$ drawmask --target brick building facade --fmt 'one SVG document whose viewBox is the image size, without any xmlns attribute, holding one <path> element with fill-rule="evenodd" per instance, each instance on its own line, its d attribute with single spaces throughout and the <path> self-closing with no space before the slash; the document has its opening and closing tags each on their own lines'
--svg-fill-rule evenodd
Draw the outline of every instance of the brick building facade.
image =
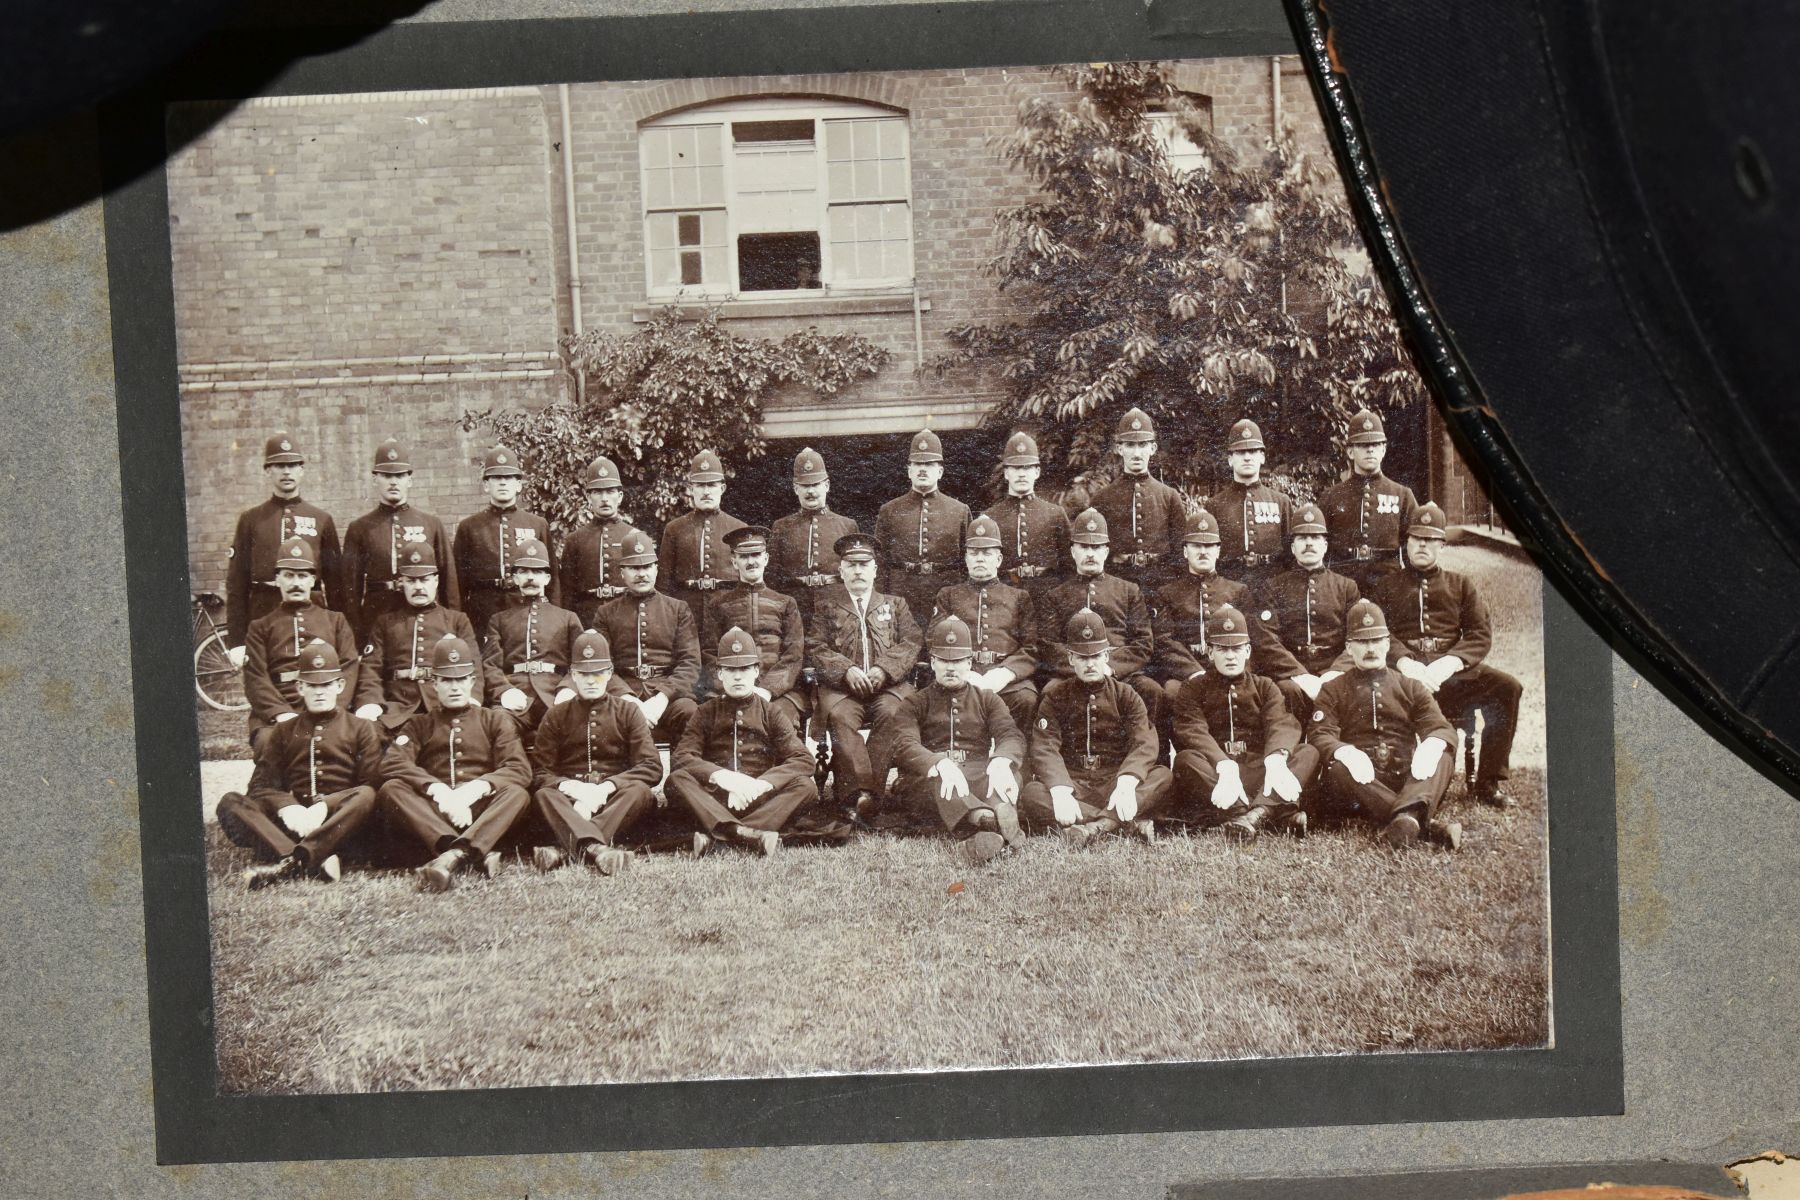
<svg viewBox="0 0 1800 1200">
<path fill-rule="evenodd" d="M 893 352 L 889 367 L 820 407 L 810 395 L 778 398 L 766 413 L 772 452 L 755 477 L 781 479 L 794 442 L 910 432 L 922 423 L 971 440 L 993 393 L 915 368 L 946 349 L 948 328 L 1005 315 L 1005 301 L 980 268 L 993 252 L 994 214 L 1030 193 L 994 150 L 994 138 L 1015 127 L 1019 100 L 1061 86 L 1048 72 L 1031 68 L 712 79 L 256 99 L 229 110 L 175 115 L 210 123 L 169 158 L 168 175 L 193 586 L 219 590 L 235 513 L 266 496 L 259 455 L 267 432 L 287 427 L 309 456 L 305 494 L 345 524 L 372 505 L 368 456 L 389 435 L 409 442 L 417 472 L 414 501 L 452 523 L 481 506 L 476 466 L 485 439 L 456 426 L 465 410 L 540 405 L 569 397 L 573 385 L 557 354 L 558 337 L 579 329 L 628 332 L 657 306 L 698 291 L 744 336 L 780 336 L 805 325 L 860 333 Z M 1244 153 L 1258 152 L 1278 122 L 1293 129 L 1305 151 L 1327 155 L 1323 129 L 1296 59 L 1241 58 L 1179 64 L 1177 84 L 1209 108 L 1215 133 Z M 748 287 L 764 243 L 811 257 L 816 277 L 795 288 Z M 812 233 L 765 233 L 798 213 L 813 212 Z M 782 486 L 768 503 L 791 508 Z M 817 184 L 793 181 L 817 165 Z"/>
</svg>

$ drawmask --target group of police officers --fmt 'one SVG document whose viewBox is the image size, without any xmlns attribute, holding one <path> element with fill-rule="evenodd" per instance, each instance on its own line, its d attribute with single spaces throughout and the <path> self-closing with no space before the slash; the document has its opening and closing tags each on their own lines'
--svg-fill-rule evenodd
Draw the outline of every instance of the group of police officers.
<svg viewBox="0 0 1800 1200">
<path fill-rule="evenodd" d="M 1437 565 L 1448 532 L 1443 511 L 1382 474 L 1386 430 L 1372 411 L 1352 416 L 1345 449 L 1351 471 L 1313 503 L 1299 503 L 1261 479 L 1266 447 L 1254 421 L 1235 421 L 1226 442 L 1231 481 L 1197 506 L 1149 473 L 1157 437 L 1149 416 L 1132 408 L 1113 432 L 1121 473 L 1075 515 L 1036 494 L 1041 459 L 1029 434 L 1010 435 L 1001 462 L 1007 494 L 981 514 L 939 491 L 944 447 L 930 429 L 910 439 L 907 492 L 881 507 L 872 535 L 830 508 L 827 464 L 809 447 L 792 465 L 798 510 L 765 530 L 724 513 L 725 471 L 712 450 L 694 456 L 686 478 L 690 508 L 653 540 L 622 514 L 625 487 L 615 462 L 597 457 L 583 479 L 592 519 L 554 553 L 547 521 L 517 506 L 524 478 L 516 455 L 500 446 L 484 455 L 481 484 L 490 504 L 454 528 L 409 503 L 413 466 L 394 439 L 374 453 L 376 506 L 339 536 L 331 516 L 300 498 L 305 458 L 286 433 L 264 447 L 270 499 L 240 515 L 229 560 L 227 627 L 250 703 L 251 783 L 219 803 L 221 827 L 264 860 L 245 874 L 252 888 L 294 877 L 339 878 L 341 848 L 376 812 L 421 855 L 420 887 L 441 892 L 469 870 L 493 876 L 506 846 L 527 847 L 540 870 L 578 862 L 609 876 L 631 862 L 632 829 L 661 804 L 691 817 L 694 856 L 722 843 L 774 854 L 788 838 L 915 818 L 947 829 L 966 862 L 986 863 L 1044 829 L 1077 846 L 1111 834 L 1155 840 L 1159 822 L 1212 829 L 1243 842 L 1268 829 L 1304 836 L 1310 818 L 1366 818 L 1389 845 L 1461 845 L 1461 826 L 1437 814 L 1456 768 L 1457 731 L 1483 721 L 1472 798 L 1504 808 L 1520 682 L 1488 664 L 1491 620 L 1470 579 Z"/>
</svg>

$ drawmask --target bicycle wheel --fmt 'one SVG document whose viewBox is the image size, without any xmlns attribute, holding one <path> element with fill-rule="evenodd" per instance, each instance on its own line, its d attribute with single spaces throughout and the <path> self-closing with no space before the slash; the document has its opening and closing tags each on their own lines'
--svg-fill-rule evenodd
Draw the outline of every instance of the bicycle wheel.
<svg viewBox="0 0 1800 1200">
<path fill-rule="evenodd" d="M 196 693 L 202 701 L 212 708 L 224 711 L 243 711 L 249 708 L 239 669 L 233 666 L 228 655 L 228 648 L 223 634 L 215 631 L 202 640 L 196 647 L 194 654 L 194 676 Z"/>
</svg>

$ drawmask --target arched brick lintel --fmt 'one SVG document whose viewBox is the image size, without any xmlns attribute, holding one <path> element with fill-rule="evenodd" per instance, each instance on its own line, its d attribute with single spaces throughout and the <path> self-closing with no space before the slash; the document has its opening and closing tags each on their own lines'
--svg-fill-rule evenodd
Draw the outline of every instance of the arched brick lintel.
<svg viewBox="0 0 1800 1200">
<path fill-rule="evenodd" d="M 823 99 L 854 100 L 879 105 L 905 114 L 912 106 L 911 88 L 905 80 L 874 74 L 806 75 L 741 77 L 725 79 L 689 79 L 664 81 L 629 98 L 625 107 L 634 121 L 640 125 L 691 108 L 722 101 L 757 96 L 795 96 Z"/>
</svg>

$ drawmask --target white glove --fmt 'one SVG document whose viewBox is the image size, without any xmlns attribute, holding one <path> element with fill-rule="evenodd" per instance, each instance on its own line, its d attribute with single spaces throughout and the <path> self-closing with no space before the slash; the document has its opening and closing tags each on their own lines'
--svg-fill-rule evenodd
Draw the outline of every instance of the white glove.
<svg viewBox="0 0 1800 1200">
<path fill-rule="evenodd" d="M 1216 809 L 1227 810 L 1239 803 L 1248 804 L 1249 800 L 1241 779 L 1241 770 L 1238 763 L 1230 759 L 1225 759 L 1217 764 L 1218 779 L 1211 792 L 1211 802 Z"/>
<path fill-rule="evenodd" d="M 353 714 L 357 717 L 369 721 L 377 720 L 383 713 L 384 709 L 380 704 L 370 703 L 357 708 Z"/>
<path fill-rule="evenodd" d="M 985 673 L 972 672 L 965 677 L 967 685 L 976 689 L 984 691 L 994 691 L 992 685 Z"/>
<path fill-rule="evenodd" d="M 647 723 L 653 727 L 660 722 L 669 705 L 669 698 L 666 694 L 658 693 L 643 701 L 642 705 Z"/>
<path fill-rule="evenodd" d="M 1428 780 L 1437 768 L 1442 754 L 1447 748 L 1447 743 L 1436 736 L 1423 739 L 1416 748 L 1411 762 L 1410 773 L 1413 779 L 1421 781 Z"/>
<path fill-rule="evenodd" d="M 306 836 L 305 828 L 307 808 L 297 803 L 281 806 L 276 815 L 281 822 L 296 838 L 302 838 Z"/>
<path fill-rule="evenodd" d="M 766 688 L 760 685 L 755 685 L 752 689 L 753 693 L 766 701 L 773 701 L 772 693 Z"/>
<path fill-rule="evenodd" d="M 233 668 L 241 670 L 245 663 L 247 655 L 247 647 L 241 645 L 227 650 L 227 656 Z"/>
<path fill-rule="evenodd" d="M 946 798 L 967 797 L 972 793 L 965 775 L 958 764 L 946 758 L 939 761 L 932 769 L 930 774 L 938 779 L 940 794 Z"/>
<path fill-rule="evenodd" d="M 1435 690 L 1441 687 L 1451 676 L 1464 669 L 1465 663 L 1454 655 L 1445 655 L 1432 662 L 1425 670 L 1425 675 L 1430 686 Z"/>
<path fill-rule="evenodd" d="M 1401 658 L 1394 664 L 1397 670 L 1405 677 L 1430 686 L 1435 686 L 1430 683 L 1428 674 L 1424 665 L 1418 660 L 1409 656 Z"/>
<path fill-rule="evenodd" d="M 560 705 L 576 697 L 577 693 L 571 688 L 565 687 L 558 690 L 552 701 L 553 705 Z"/>
<path fill-rule="evenodd" d="M 302 836 L 309 836 L 320 828 L 325 822 L 329 815 L 328 806 L 324 800 L 318 800 L 307 808 L 307 826 Z"/>
<path fill-rule="evenodd" d="M 1264 795 L 1274 794 L 1288 804 L 1297 803 L 1301 788 L 1301 784 L 1290 768 L 1286 756 L 1278 753 L 1267 756 L 1264 761 L 1265 771 Z"/>
<path fill-rule="evenodd" d="M 1137 790 L 1139 781 L 1134 777 L 1126 775 L 1117 779 L 1106 807 L 1115 813 L 1120 821 L 1128 823 L 1134 819 L 1138 809 Z"/>
<path fill-rule="evenodd" d="M 1342 675 L 1343 672 L 1335 670 L 1328 670 L 1319 675 L 1321 686 Z"/>
<path fill-rule="evenodd" d="M 610 799 L 615 789 L 611 782 L 595 784 L 577 780 L 565 780 L 558 788 L 573 799 L 573 808 L 584 819 L 590 820 Z"/>
<path fill-rule="evenodd" d="M 989 690 L 997 693 L 1012 685 L 1017 679 L 1015 672 L 1005 666 L 996 666 L 983 673 Z"/>
<path fill-rule="evenodd" d="M 517 713 L 524 713 L 529 707 L 530 702 L 525 692 L 516 687 L 508 687 L 500 697 L 500 704 L 509 711 Z"/>
<path fill-rule="evenodd" d="M 1316 701 L 1322 682 L 1318 676 L 1310 674 L 1301 674 L 1293 678 L 1293 682 L 1301 688 L 1309 698 Z"/>
<path fill-rule="evenodd" d="M 1003 758 L 994 758 L 989 761 L 986 770 L 986 776 L 989 794 L 993 797 L 1008 803 L 1017 803 L 1019 785 L 1010 761 Z"/>
<path fill-rule="evenodd" d="M 1054 818 L 1059 825 L 1068 826 L 1076 823 L 1080 818 L 1080 810 L 1073 788 L 1069 786 L 1056 786 L 1049 789 L 1053 807 Z"/>
<path fill-rule="evenodd" d="M 299 714 L 291 710 L 276 715 L 273 719 L 274 724 L 280 724 L 295 719 Z"/>
<path fill-rule="evenodd" d="M 1366 785 L 1374 782 L 1375 772 L 1373 763 L 1365 752 L 1352 745 L 1346 744 L 1339 747 L 1333 757 L 1345 766 L 1355 782 Z"/>
</svg>

